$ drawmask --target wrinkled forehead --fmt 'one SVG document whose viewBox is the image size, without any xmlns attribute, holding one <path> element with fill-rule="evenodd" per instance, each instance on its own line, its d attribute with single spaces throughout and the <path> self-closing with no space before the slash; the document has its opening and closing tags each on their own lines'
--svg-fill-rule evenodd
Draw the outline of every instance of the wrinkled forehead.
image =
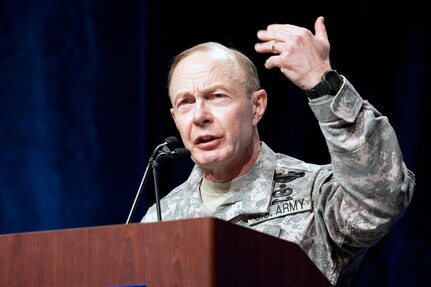
<svg viewBox="0 0 431 287">
<path fill-rule="evenodd" d="M 184 58 L 178 63 L 173 72 L 170 90 L 174 89 L 184 81 L 225 80 L 223 81 L 235 82 L 238 84 L 242 83 L 243 73 L 237 61 L 232 55 L 221 49 L 214 49 L 207 51 L 196 51 Z"/>
</svg>

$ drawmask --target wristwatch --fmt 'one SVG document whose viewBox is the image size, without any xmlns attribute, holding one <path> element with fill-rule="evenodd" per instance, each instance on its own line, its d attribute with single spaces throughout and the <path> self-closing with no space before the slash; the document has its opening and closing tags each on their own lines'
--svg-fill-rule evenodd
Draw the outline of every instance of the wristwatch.
<svg viewBox="0 0 431 287">
<path fill-rule="evenodd" d="M 342 85 L 343 81 L 343 80 L 336 70 L 331 70 L 324 73 L 319 83 L 311 89 L 305 90 L 305 93 L 309 99 L 315 99 L 321 97 L 325 95 L 336 95 L 336 94 Z"/>
</svg>

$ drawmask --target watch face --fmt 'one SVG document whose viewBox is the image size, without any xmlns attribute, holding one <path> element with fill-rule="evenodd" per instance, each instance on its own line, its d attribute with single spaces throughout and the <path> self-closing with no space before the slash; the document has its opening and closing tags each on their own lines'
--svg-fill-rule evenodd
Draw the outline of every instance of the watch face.
<svg viewBox="0 0 431 287">
<path fill-rule="evenodd" d="M 310 89 L 305 92 L 307 96 L 311 99 L 313 99 L 324 96 L 325 95 L 336 95 L 342 84 L 342 79 L 339 75 L 336 70 L 332 70 L 327 72 L 322 76 L 322 80 L 314 87 Z"/>
<path fill-rule="evenodd" d="M 342 84 L 342 81 L 340 77 L 336 71 L 329 71 L 325 76 L 326 82 L 327 80 L 332 89 L 333 94 L 336 94 L 340 88 Z"/>
</svg>

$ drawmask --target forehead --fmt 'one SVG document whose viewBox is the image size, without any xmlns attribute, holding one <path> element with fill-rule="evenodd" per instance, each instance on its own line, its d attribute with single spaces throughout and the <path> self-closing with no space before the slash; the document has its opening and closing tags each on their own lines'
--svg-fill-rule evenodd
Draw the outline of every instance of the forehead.
<svg viewBox="0 0 431 287">
<path fill-rule="evenodd" d="M 214 81 L 237 82 L 237 81 L 242 82 L 242 78 L 243 74 L 236 60 L 229 54 L 222 50 L 216 49 L 217 50 L 205 51 L 197 51 L 189 55 L 180 61 L 175 68 L 172 75 L 171 87 L 169 88 L 176 90 L 179 86 L 183 86 L 190 83 L 196 84 L 197 83 L 208 85 Z"/>
</svg>

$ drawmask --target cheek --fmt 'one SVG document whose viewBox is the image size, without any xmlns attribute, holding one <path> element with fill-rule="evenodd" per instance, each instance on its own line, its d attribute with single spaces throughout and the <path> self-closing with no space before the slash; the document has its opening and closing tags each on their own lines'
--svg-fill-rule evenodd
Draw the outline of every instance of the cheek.
<svg viewBox="0 0 431 287">
<path fill-rule="evenodd" d="M 218 117 L 220 126 L 226 131 L 230 131 L 230 133 L 234 134 L 239 135 L 250 132 L 253 124 L 252 114 L 248 111 L 238 109 L 232 111 L 228 113 L 224 113 Z"/>
<path fill-rule="evenodd" d="M 186 116 L 178 116 L 178 115 L 173 117 L 174 119 L 175 124 L 183 139 L 183 141 L 185 140 L 189 140 L 192 123 L 192 121 Z"/>
</svg>

